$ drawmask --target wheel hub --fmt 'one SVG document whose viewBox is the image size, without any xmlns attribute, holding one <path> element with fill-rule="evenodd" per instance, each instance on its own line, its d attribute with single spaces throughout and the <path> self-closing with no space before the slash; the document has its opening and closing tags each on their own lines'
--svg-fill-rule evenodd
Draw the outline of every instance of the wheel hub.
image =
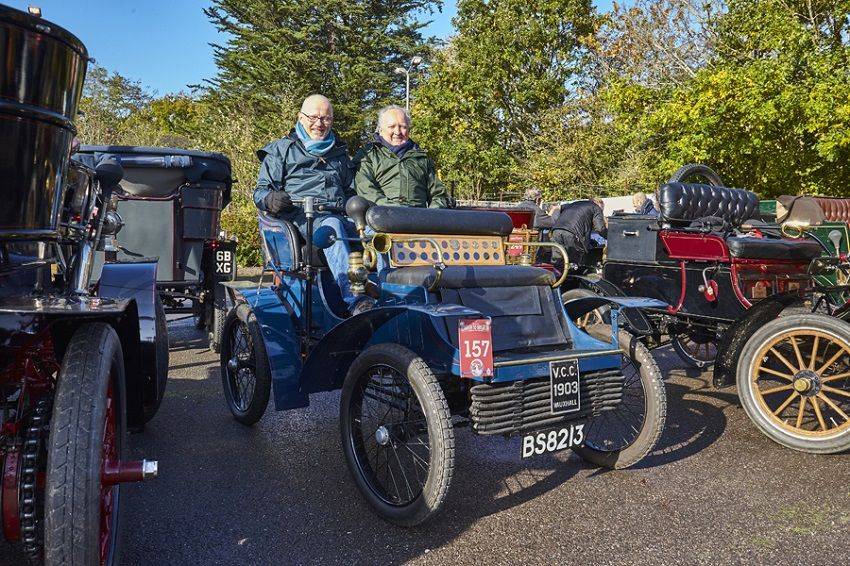
<svg viewBox="0 0 850 566">
<path fill-rule="evenodd" d="M 238 371 L 239 367 L 239 362 L 237 358 L 238 357 L 232 357 L 232 358 L 228 360 L 227 365 L 229 371 L 234 372 L 234 373 Z"/>
<path fill-rule="evenodd" d="M 376 441 L 379 445 L 384 446 L 388 444 L 390 439 L 390 435 L 388 429 L 382 425 L 377 428 L 375 435 Z"/>
<path fill-rule="evenodd" d="M 815 396 L 820 390 L 820 382 L 818 374 L 810 370 L 804 370 L 795 374 L 793 382 L 794 390 L 798 393 L 805 396 Z"/>
</svg>

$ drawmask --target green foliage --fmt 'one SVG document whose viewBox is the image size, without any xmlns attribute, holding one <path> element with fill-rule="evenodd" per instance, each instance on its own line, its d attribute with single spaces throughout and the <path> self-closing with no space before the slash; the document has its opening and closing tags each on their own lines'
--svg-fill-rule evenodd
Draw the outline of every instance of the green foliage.
<svg viewBox="0 0 850 566">
<path fill-rule="evenodd" d="M 521 167 L 532 148 L 532 140 L 552 112 L 557 112 L 571 96 L 570 84 L 579 78 L 582 59 L 579 38 L 593 31 L 594 13 L 589 0 L 460 0 L 454 23 L 458 33 L 436 59 L 426 80 L 417 91 L 413 109 L 415 134 L 419 142 L 437 157 L 443 180 L 453 187 L 458 198 L 483 198 L 522 190 Z"/>
</svg>

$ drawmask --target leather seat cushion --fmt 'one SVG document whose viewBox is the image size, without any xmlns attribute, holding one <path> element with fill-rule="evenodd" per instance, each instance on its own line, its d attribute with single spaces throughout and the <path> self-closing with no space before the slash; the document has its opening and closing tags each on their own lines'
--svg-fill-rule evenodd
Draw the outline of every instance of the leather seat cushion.
<svg viewBox="0 0 850 566">
<path fill-rule="evenodd" d="M 820 256 L 824 251 L 819 243 L 809 240 L 772 239 L 748 237 L 728 237 L 726 241 L 732 257 L 754 259 L 771 259 L 810 260 Z"/>
<path fill-rule="evenodd" d="M 551 272 L 541 268 L 529 266 L 447 266 L 444 270 L 437 287 L 451 289 L 494 287 L 551 286 L 555 281 L 555 277 Z M 387 272 L 385 279 L 386 283 L 430 287 L 436 278 L 435 268 L 428 266 L 412 266 L 393 269 Z"/>
<path fill-rule="evenodd" d="M 823 211 L 828 221 L 850 222 L 850 198 L 836 198 L 814 197 L 817 202 Z"/>
<path fill-rule="evenodd" d="M 759 208 L 759 197 L 748 190 L 689 183 L 666 183 L 659 188 L 658 195 L 661 219 L 670 226 L 685 226 L 694 220 L 707 217 L 719 217 L 733 227 L 740 226 L 744 221 L 758 216 Z"/>
<path fill-rule="evenodd" d="M 463 210 L 381 206 L 372 206 L 367 210 L 366 219 L 369 226 L 377 232 L 405 234 L 452 235 L 508 236 L 513 230 L 513 222 L 508 214 L 501 212 L 474 210 Z"/>
</svg>

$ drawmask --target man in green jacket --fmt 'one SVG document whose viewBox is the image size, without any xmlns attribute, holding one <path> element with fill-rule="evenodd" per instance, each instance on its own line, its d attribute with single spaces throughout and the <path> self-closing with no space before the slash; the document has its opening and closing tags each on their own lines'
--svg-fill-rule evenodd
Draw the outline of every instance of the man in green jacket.
<svg viewBox="0 0 850 566">
<path fill-rule="evenodd" d="M 410 119 L 404 108 L 392 104 L 380 110 L 378 117 L 378 129 L 373 142 L 367 144 L 355 155 L 354 162 L 358 168 L 355 178 L 355 189 L 357 194 L 379 205 L 443 208 L 448 207 L 448 197 L 445 187 L 437 177 L 433 160 L 409 137 Z"/>
</svg>

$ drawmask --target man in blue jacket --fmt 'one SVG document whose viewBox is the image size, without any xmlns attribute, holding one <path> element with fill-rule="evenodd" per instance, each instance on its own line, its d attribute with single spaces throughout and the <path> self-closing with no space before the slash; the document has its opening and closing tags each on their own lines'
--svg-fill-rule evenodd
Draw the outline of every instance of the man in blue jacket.
<svg viewBox="0 0 850 566">
<path fill-rule="evenodd" d="M 257 154 L 262 163 L 254 195 L 254 202 L 258 208 L 276 217 L 295 223 L 304 236 L 306 228 L 306 217 L 303 210 L 291 200 L 311 196 L 343 206 L 348 197 L 352 196 L 353 167 L 345 143 L 337 139 L 332 129 L 333 109 L 329 100 L 321 95 L 311 95 L 304 100 L 294 129 L 286 136 L 263 147 Z M 350 248 L 348 242 L 339 240 L 324 251 L 329 268 L 338 284 L 344 298 L 353 314 L 365 309 L 372 304 L 367 296 L 356 297 L 351 293 L 347 273 Z M 324 225 L 332 226 L 337 234 L 343 237 L 357 235 L 352 222 L 338 215 L 319 213 L 314 222 L 314 230 Z"/>
</svg>

